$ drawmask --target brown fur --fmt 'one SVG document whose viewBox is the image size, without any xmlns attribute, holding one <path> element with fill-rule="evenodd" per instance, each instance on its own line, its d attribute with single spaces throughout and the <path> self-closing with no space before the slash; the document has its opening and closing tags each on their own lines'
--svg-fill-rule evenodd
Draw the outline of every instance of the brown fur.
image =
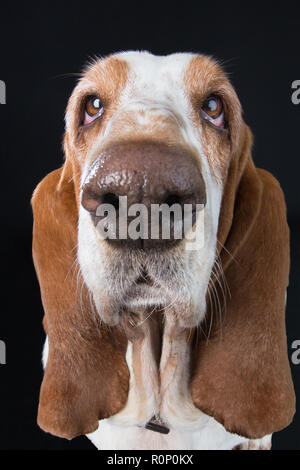
<svg viewBox="0 0 300 470">
<path fill-rule="evenodd" d="M 76 229 L 77 223 L 77 210 L 75 201 L 74 186 L 67 171 L 63 171 L 59 169 L 49 174 L 36 189 L 32 201 L 35 218 L 34 225 L 33 250 L 34 261 L 40 285 L 45 315 L 44 325 L 49 338 L 49 356 L 41 389 L 38 417 L 38 423 L 44 430 L 56 435 L 70 439 L 78 435 L 92 432 L 98 428 L 98 420 L 118 412 L 125 404 L 127 399 L 129 374 L 125 360 L 127 341 L 122 332 L 116 328 L 109 329 L 99 323 L 99 317 L 95 315 L 83 282 L 77 277 L 78 273 L 75 262 L 77 239 Z"/>
<path fill-rule="evenodd" d="M 226 179 L 228 167 L 228 154 L 236 152 L 236 146 L 239 141 L 240 134 L 243 124 L 241 116 L 241 107 L 235 91 L 230 83 L 221 67 L 212 58 L 205 56 L 196 56 L 191 60 L 184 77 L 186 88 L 189 98 L 193 104 L 194 111 L 192 117 L 197 129 L 201 127 L 203 135 L 201 139 L 204 153 L 207 158 L 213 177 L 218 173 L 222 175 L 223 183 Z M 223 100 L 228 123 L 228 130 L 219 130 L 218 132 L 210 126 L 200 126 L 199 122 L 201 119 L 199 112 L 203 102 L 211 93 L 217 93 Z"/>
<path fill-rule="evenodd" d="M 289 265 L 289 231 L 286 220 L 285 202 L 279 184 L 268 172 L 255 168 L 251 156 L 251 136 L 249 130 L 245 128 L 241 154 L 234 158 L 230 169 L 224 196 L 218 238 L 225 247 L 220 246 L 220 253 L 231 295 L 221 325 L 214 321 L 214 327 L 208 342 L 204 339 L 194 344 L 192 360 L 191 394 L 196 406 L 222 423 L 228 431 L 252 438 L 258 438 L 286 427 L 291 421 L 295 412 L 295 399 L 287 353 L 285 326 L 285 294 L 288 283 Z"/>
</svg>

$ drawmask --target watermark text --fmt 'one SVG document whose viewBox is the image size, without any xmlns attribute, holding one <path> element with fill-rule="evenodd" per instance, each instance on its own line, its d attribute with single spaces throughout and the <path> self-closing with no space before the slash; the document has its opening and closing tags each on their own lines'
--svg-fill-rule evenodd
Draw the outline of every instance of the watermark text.
<svg viewBox="0 0 300 470">
<path fill-rule="evenodd" d="M 292 354 L 291 358 L 291 362 L 295 365 L 299 365 L 300 363 L 300 340 L 294 340 L 291 346 L 291 347 L 294 351 Z"/>
<path fill-rule="evenodd" d="M 0 80 L 0 104 L 6 104 L 6 85 L 4 81 Z"/>
<path fill-rule="evenodd" d="M 128 239 L 133 240 L 177 240 L 186 239 L 186 250 L 196 250 L 201 249 L 204 245 L 204 204 L 183 204 L 175 203 L 171 205 L 165 204 L 151 204 L 150 207 L 139 203 L 127 206 L 127 196 L 119 196 L 117 204 L 113 205 L 109 203 L 101 204 L 97 207 L 95 214 L 95 225 L 102 239 L 119 240 L 124 240 Z"/>
<path fill-rule="evenodd" d="M 294 80 L 291 86 L 294 91 L 291 96 L 291 100 L 294 105 L 298 105 L 300 102 L 300 80 Z"/>
<path fill-rule="evenodd" d="M 5 365 L 6 363 L 6 346 L 4 341 L 0 340 L 0 365 Z"/>
</svg>

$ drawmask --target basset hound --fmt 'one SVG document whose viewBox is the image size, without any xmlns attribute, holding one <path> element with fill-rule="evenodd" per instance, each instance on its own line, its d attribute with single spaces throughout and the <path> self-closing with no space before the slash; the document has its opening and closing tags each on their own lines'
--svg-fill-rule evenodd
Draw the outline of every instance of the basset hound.
<svg viewBox="0 0 300 470">
<path fill-rule="evenodd" d="M 38 424 L 43 430 L 68 439 L 84 434 L 100 449 L 270 449 L 272 434 L 290 424 L 295 411 L 295 398 L 287 352 L 285 325 L 285 301 L 289 272 L 289 235 L 284 198 L 279 184 L 271 174 L 255 167 L 251 154 L 252 134 L 243 120 L 239 99 L 220 65 L 210 57 L 187 53 L 158 56 L 145 52 L 124 52 L 94 61 L 86 67 L 68 103 L 64 143 L 65 161 L 61 168 L 48 174 L 35 190 L 32 200 L 34 216 L 33 255 L 45 313 L 44 326 L 47 336 L 44 352 L 44 377 L 40 394 Z M 142 204 L 148 209 L 153 206 L 189 205 L 192 209 L 191 231 L 178 238 L 171 231 L 169 237 L 121 237 L 117 229 L 105 238 L 97 226 L 108 218 L 108 213 L 97 212 L 101 205 L 109 203 L 120 220 L 120 197 L 126 198 L 129 207 Z M 196 233 L 200 218 L 205 240 L 194 249 L 188 249 L 190 235 Z"/>
</svg>

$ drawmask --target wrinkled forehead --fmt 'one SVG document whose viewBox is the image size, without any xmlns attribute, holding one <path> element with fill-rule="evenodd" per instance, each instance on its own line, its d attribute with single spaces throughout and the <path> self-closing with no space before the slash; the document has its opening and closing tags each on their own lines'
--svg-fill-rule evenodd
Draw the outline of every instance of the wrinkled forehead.
<svg viewBox="0 0 300 470">
<path fill-rule="evenodd" d="M 188 95 L 192 96 L 197 93 L 206 94 L 210 92 L 223 81 L 227 81 L 226 77 L 219 65 L 212 59 L 206 56 L 189 53 L 178 53 L 165 56 L 155 56 L 147 52 L 125 52 L 113 55 L 94 63 L 85 70 L 81 84 L 93 88 L 96 92 L 102 91 L 101 97 L 110 101 L 122 97 L 153 102 L 158 101 L 164 101 L 168 102 L 183 99 Z"/>
</svg>

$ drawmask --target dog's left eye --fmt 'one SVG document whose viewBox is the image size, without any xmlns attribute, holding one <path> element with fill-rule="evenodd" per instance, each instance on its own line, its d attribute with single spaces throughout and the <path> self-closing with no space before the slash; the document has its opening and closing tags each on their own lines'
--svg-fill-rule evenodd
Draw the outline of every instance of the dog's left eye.
<svg viewBox="0 0 300 470">
<path fill-rule="evenodd" d="M 201 109 L 201 113 L 203 117 L 211 122 L 216 126 L 219 127 L 224 128 L 224 110 L 223 103 L 220 97 L 219 97 L 215 95 L 210 95 L 204 102 Z"/>
<path fill-rule="evenodd" d="M 103 106 L 101 100 L 96 96 L 91 96 L 86 99 L 84 113 L 84 119 L 83 124 L 86 125 L 93 121 L 100 116 L 103 112 Z"/>
</svg>

